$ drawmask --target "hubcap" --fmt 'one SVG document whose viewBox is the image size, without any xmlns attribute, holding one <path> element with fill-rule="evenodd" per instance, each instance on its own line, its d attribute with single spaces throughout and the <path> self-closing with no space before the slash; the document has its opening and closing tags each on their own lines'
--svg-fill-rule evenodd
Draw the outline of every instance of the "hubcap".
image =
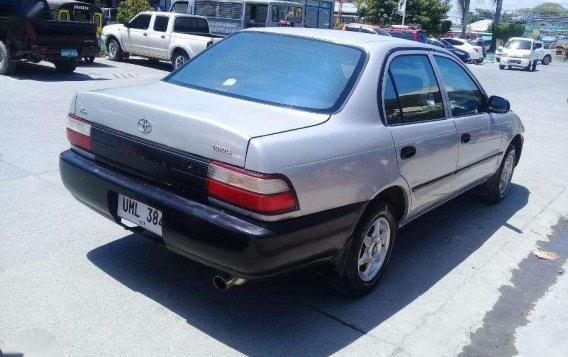
<svg viewBox="0 0 568 357">
<path fill-rule="evenodd" d="M 109 52 L 113 58 L 115 56 L 117 51 L 117 47 L 114 41 L 112 41 L 109 45 Z"/>
<path fill-rule="evenodd" d="M 391 228 L 387 219 L 383 217 L 379 217 L 372 223 L 365 234 L 359 254 L 358 265 L 360 278 L 366 282 L 370 281 L 377 276 L 386 259 L 387 253 L 389 248 L 391 236 Z"/>
<path fill-rule="evenodd" d="M 499 192 L 502 197 L 508 191 L 512 177 L 514 167 L 515 155 L 515 150 L 512 150 L 507 157 L 503 166 L 499 184 Z"/>
<path fill-rule="evenodd" d="M 181 56 L 177 56 L 175 62 L 175 67 L 176 69 L 183 65 L 185 63 L 185 59 L 184 57 L 180 55 Z"/>
</svg>

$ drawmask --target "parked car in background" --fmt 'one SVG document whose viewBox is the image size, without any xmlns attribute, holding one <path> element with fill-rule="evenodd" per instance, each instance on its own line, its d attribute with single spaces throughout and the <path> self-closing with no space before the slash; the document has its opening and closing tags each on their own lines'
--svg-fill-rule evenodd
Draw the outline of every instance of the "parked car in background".
<svg viewBox="0 0 568 357">
<path fill-rule="evenodd" d="M 342 31 L 359 32 L 373 34 L 384 36 L 391 36 L 389 33 L 380 27 L 375 25 L 362 24 L 356 23 L 351 23 L 349 24 L 344 24 L 341 28 Z"/>
<path fill-rule="evenodd" d="M 10 74 L 16 69 L 17 61 L 28 61 L 36 63 L 42 60 L 52 62 L 59 72 L 70 73 L 74 71 L 80 58 L 98 55 L 99 50 L 96 24 L 90 22 L 66 21 L 57 21 L 52 18 L 52 12 L 46 0 L 23 1 L 19 0 L 0 0 L 0 74 Z"/>
<path fill-rule="evenodd" d="M 437 39 L 433 38 L 429 38 L 427 41 L 428 44 L 440 47 L 445 49 L 449 51 L 455 55 L 459 58 L 466 64 L 469 60 L 469 56 L 468 52 L 461 50 L 441 41 Z"/>
<path fill-rule="evenodd" d="M 468 52 L 470 57 L 470 61 L 473 61 L 477 63 L 482 63 L 484 59 L 482 47 L 475 45 L 470 44 L 469 42 L 463 39 L 447 37 L 440 40 L 444 42 L 451 45 L 456 48 Z"/>
<path fill-rule="evenodd" d="M 53 20 L 64 22 L 72 21 L 79 22 L 87 22 L 94 23 L 97 27 L 97 37 L 101 34 L 103 26 L 103 11 L 101 8 L 90 3 L 71 0 L 47 0 Z M 94 63 L 96 56 L 92 56 L 87 56 L 83 57 L 84 61 L 88 64 Z"/>
<path fill-rule="evenodd" d="M 502 69 L 514 67 L 519 67 L 529 71 L 535 71 L 537 67 L 537 63 L 540 62 L 545 65 L 548 65 L 552 60 L 554 54 L 554 50 L 545 50 L 542 42 L 527 38 L 513 37 L 507 41 L 501 52 L 501 57 L 499 63 L 499 68 Z"/>
<path fill-rule="evenodd" d="M 175 70 L 184 63 L 215 43 L 221 40 L 221 36 L 210 34 L 207 19 L 203 17 L 161 12 L 142 12 L 135 17 L 127 24 L 118 24 L 106 26 L 103 30 L 102 38 L 107 47 L 109 60 L 118 61 L 122 60 L 125 54 L 132 54 L 155 60 L 162 60 L 171 61 Z"/>
<path fill-rule="evenodd" d="M 221 290 L 244 283 L 248 279 L 264 279 L 305 267 L 320 266 L 347 295 L 362 295 L 375 288 L 390 259 L 398 229 L 437 206 L 477 186 L 490 203 L 504 200 L 523 147 L 523 126 L 506 99 L 488 95 L 471 72 L 455 56 L 427 45 L 383 36 L 367 36 L 347 31 L 292 28 L 266 28 L 241 31 L 212 47 L 163 80 L 151 84 L 79 93 L 72 100 L 66 133 L 72 148 L 60 154 L 60 174 L 65 187 L 81 202 L 116 223 L 140 233 L 164 247 L 217 269 L 212 283 Z"/>
<path fill-rule="evenodd" d="M 427 43 L 428 36 L 426 31 L 414 27 L 404 26 L 396 26 L 392 26 L 384 29 L 386 31 L 393 37 L 414 41 L 416 42 Z"/>
<path fill-rule="evenodd" d="M 478 37 L 476 38 L 472 38 L 468 40 L 469 43 L 475 46 L 477 46 L 481 47 L 483 56 L 485 58 L 486 56 L 487 46 L 483 38 L 482 37 Z"/>
</svg>

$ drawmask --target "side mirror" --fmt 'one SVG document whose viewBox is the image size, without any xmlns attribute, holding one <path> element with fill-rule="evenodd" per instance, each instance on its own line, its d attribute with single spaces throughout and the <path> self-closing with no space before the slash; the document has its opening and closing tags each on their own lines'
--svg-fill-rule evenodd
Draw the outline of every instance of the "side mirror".
<svg viewBox="0 0 568 357">
<path fill-rule="evenodd" d="M 510 102 L 507 100 L 501 97 L 497 96 L 491 96 L 488 101 L 488 111 L 494 113 L 506 113 L 510 111 Z"/>
<path fill-rule="evenodd" d="M 131 26 L 130 22 L 128 22 L 122 25 L 126 28 L 130 28 Z"/>
</svg>

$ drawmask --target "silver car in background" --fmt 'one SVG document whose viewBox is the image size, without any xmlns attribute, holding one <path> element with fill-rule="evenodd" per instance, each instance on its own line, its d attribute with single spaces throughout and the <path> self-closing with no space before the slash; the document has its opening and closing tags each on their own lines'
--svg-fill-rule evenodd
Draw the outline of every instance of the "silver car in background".
<svg viewBox="0 0 568 357">
<path fill-rule="evenodd" d="M 523 147 L 523 125 L 504 98 L 488 96 L 471 72 L 453 55 L 439 47 L 382 36 L 370 36 L 354 32 L 288 28 L 268 28 L 243 31 L 215 45 L 158 83 L 76 94 L 71 105 L 67 130 L 71 148 L 60 155 L 60 172 L 65 186 L 78 200 L 115 222 L 140 233 L 168 249 L 217 269 L 213 284 L 223 290 L 251 279 L 262 279 L 309 266 L 320 266 L 347 295 L 362 295 L 374 288 L 385 269 L 394 246 L 397 230 L 420 215 L 476 186 L 490 202 L 500 202 L 506 195 Z"/>
</svg>

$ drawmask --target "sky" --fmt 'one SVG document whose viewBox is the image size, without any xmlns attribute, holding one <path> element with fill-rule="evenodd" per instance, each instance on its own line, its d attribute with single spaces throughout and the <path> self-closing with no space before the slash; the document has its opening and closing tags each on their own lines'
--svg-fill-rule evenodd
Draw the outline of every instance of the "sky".
<svg viewBox="0 0 568 357">
<path fill-rule="evenodd" d="M 541 4 L 545 2 L 552 2 L 557 3 L 567 8 L 568 8 L 568 0 L 503 0 L 503 11 L 514 10 L 524 8 L 532 8 Z M 476 8 L 494 9 L 493 0 L 470 0 L 470 8 L 472 11 Z M 447 16 L 455 23 L 459 23 L 461 21 L 456 1 L 452 0 L 452 8 Z"/>
</svg>

